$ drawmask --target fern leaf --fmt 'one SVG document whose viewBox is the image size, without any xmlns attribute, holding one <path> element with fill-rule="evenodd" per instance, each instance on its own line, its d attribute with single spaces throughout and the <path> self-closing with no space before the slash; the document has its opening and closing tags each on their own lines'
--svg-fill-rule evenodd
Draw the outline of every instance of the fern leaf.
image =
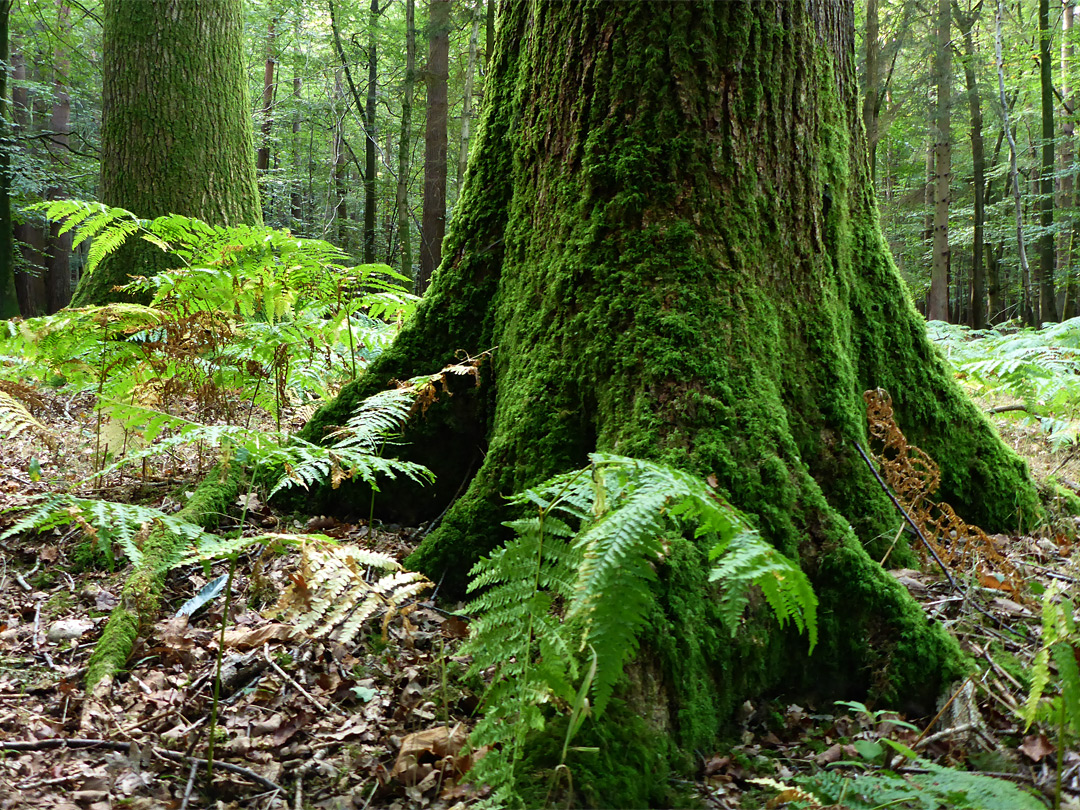
<svg viewBox="0 0 1080 810">
<path fill-rule="evenodd" d="M 5 390 L 0 390 L 0 435 L 5 435 L 10 438 L 14 438 L 26 432 L 31 432 L 36 434 L 44 440 L 51 450 L 55 450 L 58 445 L 58 439 L 52 431 L 34 417 L 23 404 Z"/>
</svg>

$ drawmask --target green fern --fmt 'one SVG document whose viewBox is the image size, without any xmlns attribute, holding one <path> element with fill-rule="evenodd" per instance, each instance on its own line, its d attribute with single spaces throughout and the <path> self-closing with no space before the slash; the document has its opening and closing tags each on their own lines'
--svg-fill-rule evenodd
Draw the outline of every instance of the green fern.
<svg viewBox="0 0 1080 810">
<path fill-rule="evenodd" d="M 101 500 L 80 498 L 70 495 L 59 495 L 50 498 L 30 511 L 0 536 L 0 540 L 29 531 L 43 531 L 76 523 L 83 527 L 99 549 L 111 560 L 113 543 L 117 544 L 130 562 L 137 566 L 143 557 L 140 545 L 149 527 L 158 524 L 197 548 L 210 548 L 220 543 L 220 539 L 196 525 L 149 507 Z M 170 569 L 176 561 L 169 561 L 162 570 Z"/>
<path fill-rule="evenodd" d="M 866 773 L 850 776 L 833 771 L 825 771 L 795 779 L 800 786 L 814 795 L 821 803 L 813 806 L 835 806 L 858 810 L 877 810 L 884 807 L 909 808 L 913 810 L 1045 810 L 1045 805 L 1037 798 L 1010 782 L 981 774 L 943 766 L 917 757 L 914 751 L 889 739 L 881 740 L 914 760 L 914 764 L 926 773 L 899 774 L 887 771 Z"/>
<path fill-rule="evenodd" d="M 1080 637 L 1075 616 L 1076 605 L 1055 583 L 1045 592 L 1042 602 L 1042 644 L 1032 663 L 1031 687 L 1021 714 L 1028 728 L 1039 719 L 1059 726 L 1059 734 L 1080 735 L 1080 671 L 1076 656 L 1080 646 Z M 1050 667 L 1052 662 L 1056 671 L 1057 694 L 1050 700 L 1044 699 L 1052 680 Z"/>
<path fill-rule="evenodd" d="M 721 562 L 711 576 L 723 589 L 725 624 L 735 633 L 751 587 L 759 585 L 780 622 L 791 620 L 816 643 L 816 599 L 803 572 L 748 529 L 745 519 L 704 482 L 685 472 L 646 461 L 596 452 L 589 467 L 557 476 L 510 499 L 512 504 L 535 509 L 535 515 L 505 524 L 518 535 L 474 566 L 469 591 L 477 595 L 468 610 L 476 616 L 464 653 L 472 656 L 471 673 L 495 672 L 484 699 L 485 711 L 472 736 L 473 746 L 492 748 L 475 766 L 473 777 L 494 786 L 496 803 L 513 801 L 516 765 L 529 732 L 545 728 L 550 709 L 565 713 L 579 703 L 598 717 L 607 705 L 653 604 L 654 565 L 663 560 L 665 534 L 689 531 L 712 542 L 711 558 Z M 586 687 L 575 687 L 587 670 Z"/>
</svg>

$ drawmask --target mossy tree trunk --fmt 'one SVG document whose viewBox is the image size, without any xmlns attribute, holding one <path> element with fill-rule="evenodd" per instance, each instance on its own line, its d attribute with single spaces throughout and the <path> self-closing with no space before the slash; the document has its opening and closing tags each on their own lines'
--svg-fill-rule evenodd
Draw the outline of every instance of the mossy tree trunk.
<svg viewBox="0 0 1080 810">
<path fill-rule="evenodd" d="M 241 0 L 200 0 L 194 3 L 171 0 L 105 0 L 103 11 L 104 52 L 101 201 L 149 218 L 174 213 L 197 217 L 215 225 L 260 224 L 261 212 L 255 177 L 253 133 L 245 67 Z M 129 275 L 151 275 L 167 266 L 165 254 L 138 239 L 133 241 L 81 282 L 74 297 L 77 306 L 114 300 L 112 286 L 126 282 Z"/>
<path fill-rule="evenodd" d="M 804 643 L 758 624 L 733 644 L 721 631 L 707 582 L 705 552 L 686 540 L 662 566 L 657 609 L 630 692 L 650 704 L 652 739 L 705 749 L 742 699 L 782 685 L 823 697 L 867 693 L 924 708 L 959 666 L 956 648 L 865 551 L 881 554 L 879 532 L 895 532 L 897 517 L 854 449 L 868 441 L 861 392 L 881 386 L 891 393 L 904 431 L 942 465 L 944 494 L 971 520 L 993 531 L 1037 517 L 1040 508 L 1025 469 L 957 387 L 926 335 L 879 231 L 859 117 L 853 69 L 853 10 L 845 0 L 720 3 L 504 2 L 485 94 L 485 113 L 442 263 L 416 316 L 368 373 L 310 422 L 309 438 L 343 422 L 358 399 L 397 379 L 441 367 L 459 352 L 498 348 L 480 389 L 455 393 L 417 420 L 413 453 L 441 476 L 429 509 L 437 515 L 478 461 L 467 488 L 409 560 L 452 591 L 462 589 L 472 562 L 503 538 L 503 496 L 583 462 L 594 449 L 654 459 L 716 478 L 733 503 L 753 516 L 764 536 L 803 563 L 820 597 L 820 647 L 807 662 Z M 647 752 L 624 758 L 626 783 L 601 801 L 629 806 L 659 799 L 636 773 L 661 774 Z M 365 506 L 344 488 L 328 495 L 358 512 Z"/>
</svg>

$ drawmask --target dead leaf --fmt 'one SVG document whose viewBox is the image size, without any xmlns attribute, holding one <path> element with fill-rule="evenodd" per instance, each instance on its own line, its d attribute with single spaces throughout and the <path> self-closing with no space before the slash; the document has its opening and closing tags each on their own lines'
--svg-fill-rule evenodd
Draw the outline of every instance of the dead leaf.
<svg viewBox="0 0 1080 810">
<path fill-rule="evenodd" d="M 1029 735 L 1025 737 L 1023 742 L 1019 747 L 1020 751 L 1035 762 L 1038 762 L 1050 754 L 1054 753 L 1055 748 L 1042 733 L 1037 735 Z"/>
<path fill-rule="evenodd" d="M 458 725 L 449 730 L 445 725 L 407 735 L 402 741 L 399 753 L 391 772 L 391 777 L 398 778 L 421 762 L 431 762 L 456 755 L 466 743 L 468 734 Z"/>
<path fill-rule="evenodd" d="M 458 639 L 467 638 L 469 634 L 469 628 L 467 623 L 459 617 L 453 616 L 449 616 L 441 626 L 442 632 L 445 637 L 453 639 Z"/>
<path fill-rule="evenodd" d="M 225 648 L 250 649 L 261 647 L 268 641 L 286 641 L 290 640 L 299 634 L 294 626 L 281 623 L 271 623 L 253 630 L 245 629 L 236 629 L 226 630 L 224 634 L 224 644 Z"/>
</svg>

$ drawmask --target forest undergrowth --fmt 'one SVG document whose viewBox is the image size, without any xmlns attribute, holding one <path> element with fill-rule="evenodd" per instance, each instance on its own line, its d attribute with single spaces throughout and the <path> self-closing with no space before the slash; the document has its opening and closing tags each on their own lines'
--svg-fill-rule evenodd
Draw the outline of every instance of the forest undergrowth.
<svg viewBox="0 0 1080 810">
<path fill-rule="evenodd" d="M 393 436 L 444 391 L 446 375 L 475 376 L 481 356 L 406 382 L 361 407 L 327 450 L 300 442 L 293 436 L 312 412 L 386 345 L 416 302 L 384 266 L 351 267 L 332 247 L 268 229 L 215 229 L 179 216 L 144 222 L 118 209 L 65 202 L 48 211 L 93 242 L 91 268 L 125 238 L 143 237 L 174 255 L 178 269 L 130 287 L 138 303 L 64 311 L 48 318 L 5 322 L 0 338 L 0 784 L 0 807 L 110 808 L 191 807 L 445 808 L 515 802 L 514 775 L 527 726 L 542 727 L 554 705 L 570 717 L 562 757 L 589 714 L 602 711 L 631 651 L 597 608 L 597 594 L 620 593 L 630 622 L 641 620 L 658 535 L 675 527 L 717 537 L 715 578 L 723 582 L 733 629 L 754 587 L 777 615 L 815 639 L 814 600 L 798 569 L 771 550 L 705 482 L 644 462 L 608 456 L 518 496 L 539 514 L 514 524 L 520 538 L 474 570 L 475 601 L 448 604 L 434 584 L 400 565 L 431 526 L 389 526 L 372 519 L 282 513 L 243 477 L 206 528 L 185 519 L 198 493 L 233 464 L 286 470 L 269 488 L 303 487 L 325 479 L 406 475 L 422 481 L 427 471 L 394 459 Z M 721 748 L 696 752 L 695 770 L 672 788 L 691 807 L 1075 807 L 1080 793 L 1080 636 L 1074 616 L 1080 476 L 1080 391 L 1075 391 L 1080 324 L 1069 322 L 1041 332 L 971 333 L 930 325 L 963 382 L 1041 479 L 1054 520 L 1031 536 L 980 536 L 959 553 L 950 553 L 929 488 L 907 491 L 888 476 L 896 456 L 879 444 L 868 448 L 912 519 L 906 542 L 929 547 L 921 569 L 892 569 L 933 620 L 947 625 L 973 659 L 972 675 L 954 686 L 935 717 L 907 716 L 856 701 L 818 706 L 792 699 L 746 703 Z M 137 615 L 136 632 L 103 686 L 86 690 L 87 677 L 111 650 L 107 629 L 127 607 Z M 499 613 L 500 595 L 521 593 L 521 572 L 555 583 L 516 602 L 521 613 Z M 155 597 L 150 609 L 129 585 L 141 570 Z M 609 547 L 621 543 L 638 557 L 613 569 Z M 499 719 L 529 718 L 508 737 Z"/>
</svg>

